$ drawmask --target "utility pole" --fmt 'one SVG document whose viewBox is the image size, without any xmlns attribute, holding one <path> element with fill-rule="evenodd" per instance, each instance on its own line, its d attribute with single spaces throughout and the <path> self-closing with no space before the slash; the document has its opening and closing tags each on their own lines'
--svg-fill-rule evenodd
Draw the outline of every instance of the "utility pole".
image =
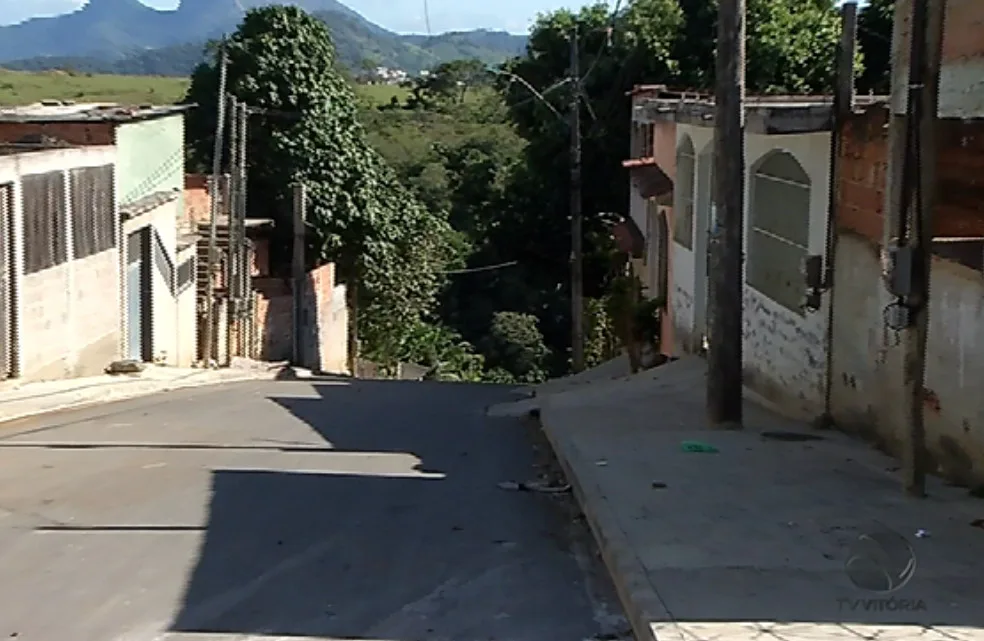
<svg viewBox="0 0 984 641">
<path fill-rule="evenodd" d="M 570 197 L 572 245 L 571 250 L 572 357 L 573 369 L 575 373 L 583 371 L 585 366 L 584 347 L 583 259 L 582 180 L 582 152 L 580 120 L 581 79 L 580 75 L 578 30 L 576 24 L 570 40 L 570 81 L 572 85 L 572 95 L 570 109 L 571 156 L 570 161 Z"/>
<path fill-rule="evenodd" d="M 837 218 L 840 195 L 840 173 L 842 165 L 840 157 L 843 147 L 842 133 L 853 111 L 856 97 L 855 86 L 855 59 L 857 40 L 858 4 L 852 0 L 841 5 L 841 39 L 838 47 L 834 97 L 834 111 L 830 150 L 830 162 L 831 188 L 829 193 L 825 259 L 824 286 L 828 292 L 832 292 L 838 243 Z M 825 336 L 825 350 L 827 358 L 824 385 L 824 411 L 819 424 L 822 428 L 831 428 L 834 424 L 832 409 L 832 392 L 834 381 L 833 352 L 835 313 L 833 294 L 828 295 Z"/>
<path fill-rule="evenodd" d="M 235 285 L 238 272 L 235 257 L 235 245 L 236 231 L 234 223 L 236 212 L 238 208 L 239 190 L 238 170 L 239 162 L 239 104 L 235 96 L 230 94 L 228 98 L 229 126 L 230 139 L 229 144 L 229 198 L 225 209 L 227 237 L 225 272 L 226 306 L 226 364 L 230 365 L 234 350 L 235 322 Z"/>
<path fill-rule="evenodd" d="M 306 211 L 306 189 L 304 183 L 296 183 L 293 188 L 293 254 L 292 259 L 293 299 L 292 328 L 294 365 L 298 367 L 303 366 L 303 350 L 302 337 L 303 315 L 303 301 L 305 278 Z"/>
<path fill-rule="evenodd" d="M 718 221 L 709 244 L 709 271 L 711 282 L 713 307 L 709 315 L 707 398 L 708 417 L 712 425 L 740 429 L 743 420 L 742 341 L 742 325 L 744 201 L 744 134 L 745 62 L 744 58 L 745 0 L 719 0 L 714 139 L 715 146 L 713 199 L 715 203 Z"/>
<path fill-rule="evenodd" d="M 206 329 L 203 344 L 203 361 L 209 365 L 213 359 L 214 344 L 216 339 L 215 314 L 216 299 L 213 278 L 218 257 L 217 244 L 217 229 L 222 158 L 223 154 L 223 137 L 225 130 L 226 89 L 227 73 L 227 54 L 225 39 L 220 43 L 219 70 L 218 109 L 213 152 L 212 179 L 210 195 L 210 219 L 208 244 Z"/>
<path fill-rule="evenodd" d="M 936 128 L 944 20 L 946 1 L 912 0 L 912 14 L 909 28 L 910 46 L 906 113 L 902 119 L 892 114 L 893 127 L 890 133 L 896 145 L 901 137 L 902 172 L 891 171 L 892 188 L 889 193 L 899 198 L 897 213 L 897 237 L 891 251 L 897 255 L 891 262 L 897 270 L 893 277 L 900 315 L 904 399 L 902 403 L 903 422 L 908 428 L 903 464 L 903 483 L 905 492 L 912 497 L 925 497 L 925 480 L 928 463 L 925 439 L 924 408 L 925 360 L 929 318 L 930 277 L 932 258 L 932 215 L 935 202 L 936 160 Z M 894 99 L 903 88 L 893 87 Z M 907 279 L 899 278 L 906 270 L 911 276 Z M 904 19 L 897 10 L 896 21 Z"/>
<path fill-rule="evenodd" d="M 240 102 L 239 123 L 240 129 L 238 137 L 239 148 L 237 173 L 239 181 L 236 218 L 237 240 L 235 259 L 238 265 L 238 278 L 236 294 L 238 308 L 237 313 L 237 318 L 242 319 L 244 303 L 250 291 L 248 284 L 250 272 L 250 267 L 247 262 L 246 249 L 246 227 L 247 183 L 247 152 L 249 108 L 245 102 Z"/>
</svg>

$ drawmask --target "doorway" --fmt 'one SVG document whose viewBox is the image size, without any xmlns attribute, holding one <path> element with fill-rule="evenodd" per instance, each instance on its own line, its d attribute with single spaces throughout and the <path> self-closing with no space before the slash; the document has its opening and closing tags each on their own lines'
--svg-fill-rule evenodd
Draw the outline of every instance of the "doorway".
<svg viewBox="0 0 984 641">
<path fill-rule="evenodd" d="M 125 279 L 127 307 L 126 324 L 127 359 L 148 362 L 152 360 L 151 337 L 150 290 L 150 266 L 149 253 L 150 227 L 144 227 L 128 235 L 126 246 L 127 261 Z"/>
</svg>

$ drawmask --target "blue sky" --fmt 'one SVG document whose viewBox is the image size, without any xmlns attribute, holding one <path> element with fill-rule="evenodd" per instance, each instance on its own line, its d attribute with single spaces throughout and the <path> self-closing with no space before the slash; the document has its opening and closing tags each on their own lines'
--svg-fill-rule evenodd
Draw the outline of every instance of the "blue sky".
<svg viewBox="0 0 984 641">
<path fill-rule="evenodd" d="M 535 15 L 539 12 L 580 4 L 558 0 L 428 0 L 431 28 L 435 32 L 481 28 L 500 29 L 516 33 L 525 33 Z M 340 0 L 379 25 L 398 32 L 426 33 L 426 22 L 424 18 L 424 0 Z M 8 24 L 22 21 L 32 16 L 55 15 L 73 10 L 84 4 L 85 0 L 0 0 L 0 24 Z M 178 0 L 141 0 L 146 4 L 160 8 L 174 8 Z"/>
</svg>

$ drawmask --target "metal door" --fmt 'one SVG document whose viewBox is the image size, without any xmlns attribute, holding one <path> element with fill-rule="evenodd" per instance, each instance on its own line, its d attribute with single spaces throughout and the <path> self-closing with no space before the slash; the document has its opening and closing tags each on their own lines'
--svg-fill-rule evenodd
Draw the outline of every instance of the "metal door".
<svg viewBox="0 0 984 641">
<path fill-rule="evenodd" d="M 13 213 L 12 190 L 11 185 L 0 185 L 0 380 L 6 379 L 14 375 L 14 325 L 13 312 L 14 308 L 13 273 Z"/>
<path fill-rule="evenodd" d="M 127 261 L 125 278 L 126 282 L 127 317 L 127 358 L 139 361 L 143 360 L 143 347 L 144 343 L 142 314 L 144 306 L 143 277 L 143 264 L 144 258 L 142 254 L 143 245 L 141 231 L 137 231 L 130 234 L 127 239 L 126 248 Z"/>
</svg>

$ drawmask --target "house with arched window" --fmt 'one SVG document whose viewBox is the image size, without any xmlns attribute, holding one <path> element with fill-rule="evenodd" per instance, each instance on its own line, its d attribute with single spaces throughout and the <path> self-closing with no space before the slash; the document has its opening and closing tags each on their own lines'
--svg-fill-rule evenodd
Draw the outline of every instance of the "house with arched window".
<svg viewBox="0 0 984 641">
<path fill-rule="evenodd" d="M 806 416 L 822 412 L 826 326 L 825 303 L 804 276 L 804 265 L 824 264 L 830 193 L 831 100 L 819 98 L 750 98 L 747 104 L 745 151 L 746 188 L 744 212 L 745 258 L 743 272 L 743 344 L 745 383 L 761 395 Z M 666 313 L 664 317 L 664 349 L 670 356 L 704 351 L 709 319 L 708 249 L 717 224 L 714 202 L 714 107 L 707 97 L 668 94 L 665 90 L 638 101 L 633 113 L 636 128 L 655 138 L 650 152 L 630 158 L 632 218 L 645 230 L 651 213 L 667 225 L 666 242 L 647 242 L 644 254 L 650 263 L 666 266 Z M 645 185 L 669 184 L 657 193 L 644 193 Z M 652 174 L 667 176 L 661 184 Z"/>
</svg>

